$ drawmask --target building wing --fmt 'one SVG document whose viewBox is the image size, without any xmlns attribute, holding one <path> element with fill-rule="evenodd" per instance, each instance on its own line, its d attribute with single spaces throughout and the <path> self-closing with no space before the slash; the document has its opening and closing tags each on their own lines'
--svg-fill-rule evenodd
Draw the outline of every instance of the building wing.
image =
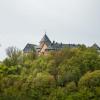
<svg viewBox="0 0 100 100">
<path fill-rule="evenodd" d="M 28 53 L 34 51 L 34 50 L 37 51 L 40 49 L 39 46 L 34 44 L 30 44 L 28 43 L 23 50 L 25 52 L 23 53 Z"/>
</svg>

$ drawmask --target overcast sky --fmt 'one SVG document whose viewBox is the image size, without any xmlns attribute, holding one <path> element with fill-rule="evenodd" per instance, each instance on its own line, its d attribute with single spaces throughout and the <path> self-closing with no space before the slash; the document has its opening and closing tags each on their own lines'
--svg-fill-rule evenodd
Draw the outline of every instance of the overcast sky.
<svg viewBox="0 0 100 100">
<path fill-rule="evenodd" d="M 5 56 L 5 49 L 9 46 L 15 46 L 21 49 L 25 48 L 24 47 L 27 43 L 31 43 L 38 44 L 38 43 L 46 30 L 47 34 L 51 40 L 54 40 L 59 42 L 70 43 L 83 43 L 87 45 L 92 45 L 93 43 L 97 43 L 100 47 L 100 0 L 0 0 L 0 45 L 1 43 L 0 52 L 0 59 L 3 59 Z"/>
</svg>

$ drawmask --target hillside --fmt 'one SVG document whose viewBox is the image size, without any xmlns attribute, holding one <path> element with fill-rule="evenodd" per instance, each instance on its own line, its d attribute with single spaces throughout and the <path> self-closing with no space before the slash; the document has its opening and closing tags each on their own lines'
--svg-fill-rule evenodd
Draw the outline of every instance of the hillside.
<svg viewBox="0 0 100 100">
<path fill-rule="evenodd" d="M 99 100 L 100 96 L 100 54 L 96 49 L 92 48 L 86 47 L 82 45 L 83 46 L 81 46 L 77 48 L 65 48 L 59 51 L 55 52 L 51 52 L 47 55 L 46 56 L 42 55 L 41 56 L 37 56 L 35 52 L 32 52 L 26 55 L 25 53 L 25 55 L 19 50 L 15 48 L 9 48 L 7 53 L 8 57 L 0 64 L 0 100 Z"/>
</svg>

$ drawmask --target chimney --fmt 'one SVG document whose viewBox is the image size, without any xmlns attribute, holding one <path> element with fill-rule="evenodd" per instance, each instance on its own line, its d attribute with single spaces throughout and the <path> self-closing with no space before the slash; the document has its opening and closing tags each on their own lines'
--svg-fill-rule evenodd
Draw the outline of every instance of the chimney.
<svg viewBox="0 0 100 100">
<path fill-rule="evenodd" d="M 55 41 L 53 41 L 53 44 L 55 44 Z"/>
</svg>

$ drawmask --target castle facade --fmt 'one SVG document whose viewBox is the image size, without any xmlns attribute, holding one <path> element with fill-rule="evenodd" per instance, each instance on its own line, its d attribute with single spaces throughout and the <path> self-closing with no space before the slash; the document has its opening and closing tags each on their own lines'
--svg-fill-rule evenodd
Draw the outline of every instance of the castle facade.
<svg viewBox="0 0 100 100">
<path fill-rule="evenodd" d="M 54 41 L 52 43 L 51 41 L 46 34 L 45 34 L 39 43 L 39 45 L 31 44 L 28 43 L 23 50 L 24 53 L 29 53 L 33 51 L 34 49 L 36 53 L 40 55 L 43 54 L 43 55 L 46 54 L 51 51 L 57 51 L 62 49 L 66 47 L 69 48 L 76 48 L 80 45 L 74 44 L 68 44 L 58 43 Z M 100 50 L 100 47 L 96 44 L 95 43 L 92 47 L 96 48 L 96 49 Z"/>
</svg>

